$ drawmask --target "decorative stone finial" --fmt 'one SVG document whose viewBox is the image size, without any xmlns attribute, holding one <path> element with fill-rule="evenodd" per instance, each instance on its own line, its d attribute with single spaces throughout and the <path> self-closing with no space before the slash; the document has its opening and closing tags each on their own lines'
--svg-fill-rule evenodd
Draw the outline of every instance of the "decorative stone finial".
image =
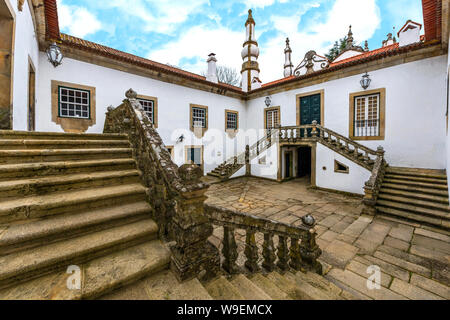
<svg viewBox="0 0 450 320">
<path fill-rule="evenodd" d="M 198 183 L 203 175 L 203 173 L 201 169 L 198 165 L 194 164 L 184 164 L 179 168 L 179 172 L 181 179 L 189 184 L 191 184 Z"/>
<path fill-rule="evenodd" d="M 312 123 L 313 126 L 317 126 L 318 122 L 315 120 L 313 120 Z"/>
<path fill-rule="evenodd" d="M 129 99 L 136 99 L 137 97 L 137 92 L 136 92 L 132 89 L 130 88 L 125 94 L 126 98 Z"/>
<path fill-rule="evenodd" d="M 347 35 L 347 40 L 346 49 L 349 49 L 353 47 L 353 44 L 354 40 L 352 31 L 352 27 L 350 24 L 349 28 L 348 37 Z"/>
<path fill-rule="evenodd" d="M 248 23 L 249 25 L 250 23 L 255 24 L 255 22 L 252 15 L 252 11 L 250 8 L 248 11 L 248 18 L 246 22 L 246 27 Z"/>
<path fill-rule="evenodd" d="M 380 154 L 383 155 L 385 152 L 384 148 L 381 146 L 378 147 L 376 152 L 378 153 L 376 154 Z"/>
<path fill-rule="evenodd" d="M 302 217 L 302 223 L 305 225 L 309 227 L 313 227 L 314 226 L 316 221 L 315 222 L 315 218 L 311 215 L 309 214 Z"/>
<path fill-rule="evenodd" d="M 365 52 L 369 51 L 368 41 L 366 39 L 364 46 L 364 51 L 367 51 Z"/>
</svg>

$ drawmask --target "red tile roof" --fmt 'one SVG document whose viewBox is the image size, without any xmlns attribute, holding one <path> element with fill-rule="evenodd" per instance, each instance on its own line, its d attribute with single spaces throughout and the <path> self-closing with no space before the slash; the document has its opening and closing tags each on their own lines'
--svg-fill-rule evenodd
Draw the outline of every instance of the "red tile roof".
<svg viewBox="0 0 450 320">
<path fill-rule="evenodd" d="M 56 0 L 44 0 L 44 5 L 46 25 L 46 36 L 47 40 L 56 41 L 60 40 L 60 33 L 58 17 Z"/>
<path fill-rule="evenodd" d="M 261 89 L 252 90 L 252 92 L 274 87 L 278 85 L 284 84 L 310 78 L 319 75 L 336 71 L 337 70 L 352 66 L 369 62 L 387 57 L 401 54 L 410 51 L 416 50 L 437 44 L 440 41 L 428 41 L 430 42 L 412 44 L 407 46 L 399 47 L 398 43 L 368 52 L 366 52 L 356 56 L 339 61 L 335 63 L 331 63 L 329 67 L 312 73 L 303 75 L 299 77 L 292 76 L 267 83 L 263 85 Z"/>
<path fill-rule="evenodd" d="M 441 32 L 441 28 L 442 0 L 422 0 L 423 15 L 424 19 L 425 35 L 426 41 L 428 41 L 436 39 L 440 39 L 442 35 Z"/>
<path fill-rule="evenodd" d="M 172 74 L 175 74 L 182 77 L 206 83 L 211 85 L 240 93 L 242 93 L 241 88 L 223 83 L 216 84 L 206 80 L 206 77 L 170 66 L 121 51 L 105 46 L 89 41 L 65 34 L 61 34 L 61 38 L 62 44 L 99 55 L 121 61 L 127 62 L 139 66 L 150 69 Z"/>
</svg>

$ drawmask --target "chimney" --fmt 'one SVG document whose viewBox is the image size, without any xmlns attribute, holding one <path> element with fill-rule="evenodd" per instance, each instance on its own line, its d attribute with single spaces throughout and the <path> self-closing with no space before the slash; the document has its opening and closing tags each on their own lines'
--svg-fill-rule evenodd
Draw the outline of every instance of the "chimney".
<svg viewBox="0 0 450 320">
<path fill-rule="evenodd" d="M 209 54 L 209 58 L 207 60 L 208 66 L 208 70 L 206 78 L 206 80 L 211 82 L 218 83 L 217 71 L 217 67 L 216 64 L 217 60 L 214 53 L 210 53 L 212 54 Z"/>
<path fill-rule="evenodd" d="M 442 4 L 442 0 L 422 0 L 423 15 L 424 19 L 425 36 L 425 40 L 428 41 L 436 39 L 441 39 L 441 22 Z"/>
<path fill-rule="evenodd" d="M 402 27 L 398 33 L 399 41 L 399 46 L 401 47 L 420 42 L 420 33 L 422 26 L 422 25 L 416 22 L 410 20 L 409 19 L 403 27 Z"/>
</svg>

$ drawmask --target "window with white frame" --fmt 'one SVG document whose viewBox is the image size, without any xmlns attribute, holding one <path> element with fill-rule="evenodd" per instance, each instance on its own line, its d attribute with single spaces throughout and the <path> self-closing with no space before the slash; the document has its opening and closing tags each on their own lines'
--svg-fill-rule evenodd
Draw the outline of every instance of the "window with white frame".
<svg viewBox="0 0 450 320">
<path fill-rule="evenodd" d="M 58 90 L 59 112 L 59 117 L 75 118 L 84 119 L 90 119 L 90 112 L 91 102 L 90 91 L 86 90 L 64 87 L 59 85 Z"/>
<path fill-rule="evenodd" d="M 271 110 L 267 110 L 266 113 L 266 128 L 269 129 L 277 128 L 279 125 L 279 110 L 277 109 L 273 109 Z"/>
<path fill-rule="evenodd" d="M 206 128 L 206 109 L 197 107 L 192 107 L 192 124 L 194 128 Z"/>
<path fill-rule="evenodd" d="M 380 94 L 372 94 L 374 95 L 361 96 L 355 97 L 354 106 L 355 110 L 354 111 L 354 137 L 375 137 L 379 136 L 380 132 Z"/>
<path fill-rule="evenodd" d="M 154 118 L 155 102 L 152 100 L 148 100 L 140 98 L 137 98 L 138 102 L 140 103 L 150 120 L 150 122 L 154 124 Z"/>
<path fill-rule="evenodd" d="M 238 130 L 238 116 L 237 112 L 226 112 L 226 118 L 227 116 L 226 123 L 226 129 Z"/>
</svg>

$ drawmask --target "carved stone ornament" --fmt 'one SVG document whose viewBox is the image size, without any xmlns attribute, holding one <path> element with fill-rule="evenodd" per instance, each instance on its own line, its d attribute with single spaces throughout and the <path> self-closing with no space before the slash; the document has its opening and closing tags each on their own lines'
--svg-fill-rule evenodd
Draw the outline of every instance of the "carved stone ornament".
<svg viewBox="0 0 450 320">
<path fill-rule="evenodd" d="M 137 97 L 137 92 L 136 92 L 132 89 L 130 88 L 125 94 L 126 98 L 131 99 L 136 99 Z"/>
<path fill-rule="evenodd" d="M 306 67 L 306 74 L 309 74 L 315 71 L 314 68 L 315 63 L 321 63 L 320 66 L 321 69 L 328 68 L 329 64 L 328 60 L 323 58 L 323 57 L 318 56 L 316 52 L 313 50 L 307 52 L 302 62 L 298 65 L 294 71 L 294 75 L 298 78 L 301 74 L 301 69 L 305 67 Z"/>
</svg>

